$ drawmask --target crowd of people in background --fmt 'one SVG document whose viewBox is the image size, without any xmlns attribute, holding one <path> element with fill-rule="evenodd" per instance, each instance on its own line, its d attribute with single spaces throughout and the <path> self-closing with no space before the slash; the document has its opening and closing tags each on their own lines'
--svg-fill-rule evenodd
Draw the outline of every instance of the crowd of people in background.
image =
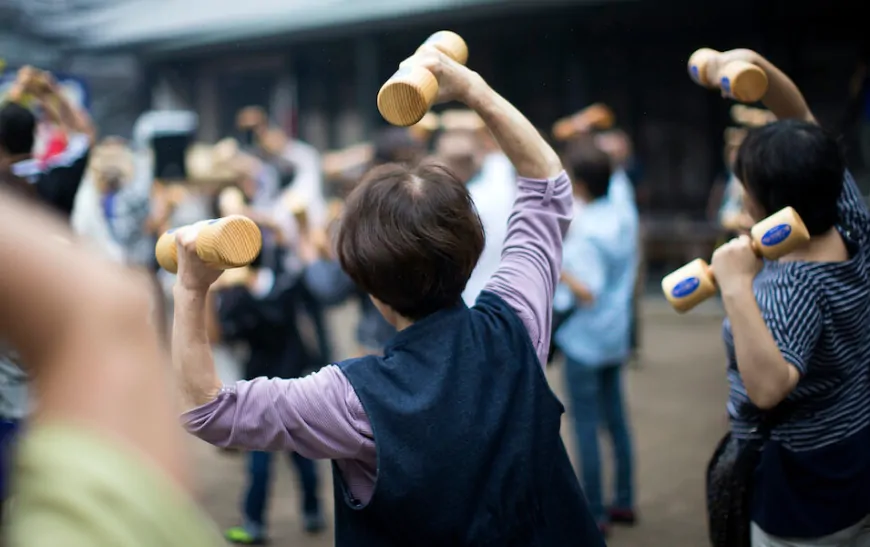
<svg viewBox="0 0 870 547">
<path fill-rule="evenodd" d="M 476 75 L 433 48 L 424 48 L 416 61 L 439 74 L 442 92 L 470 107 L 428 115 L 413 127 L 380 129 L 372 141 L 325 155 L 285 133 L 260 106 L 239 111 L 234 133 L 213 144 L 196 143 L 198 120 L 194 112 L 148 112 L 131 129 L 132 138 L 98 137 L 88 114 L 61 93 L 51 74 L 24 66 L 0 108 L 0 220 L 15 239 L 0 250 L 8 264 L 20 258 L 24 272 L 5 267 L 3 330 L 12 340 L 0 339 L 0 498 L 7 501 L 10 459 L 21 430 L 48 416 L 56 426 L 30 436 L 20 477 L 22 501 L 61 500 L 67 514 L 88 514 L 75 480 L 91 481 L 118 498 L 123 513 L 137 497 L 170 522 L 166 529 L 204 545 L 207 527 L 189 502 L 103 443 L 75 434 L 62 419 L 98 425 L 147 455 L 185 490 L 180 452 L 166 433 L 177 420 L 162 367 L 160 335 L 168 335 L 168 307 L 176 306 L 172 362 L 188 409 L 181 418 L 189 432 L 216 446 L 247 448 L 248 478 L 238 525 L 224 532 L 232 544 L 265 544 L 269 538 L 268 506 L 274 452 L 285 451 L 299 479 L 301 523 L 309 534 L 326 528 L 315 458 L 334 460 L 337 539 L 376 543 L 423 534 L 461 537 L 465 544 L 509 538 L 513 543 L 567 544 L 572 539 L 598 546 L 614 526 L 637 523 L 632 435 L 623 374 L 637 349 L 638 297 L 644 266 L 635 188 L 641 172 L 628 137 L 607 105 L 595 104 L 541 132 Z M 870 215 L 835 138 L 820 127 L 796 84 L 764 57 L 743 49 L 716 53 L 705 62 L 712 74 L 736 61 L 766 75 L 765 110 L 736 106 L 724 138 L 724 176 L 711 196 L 709 213 L 733 239 L 715 249 L 712 263 L 726 316 L 723 326 L 730 426 L 707 466 L 708 518 L 713 546 L 870 545 L 867 373 Z M 191 222 L 242 214 L 260 226 L 263 246 L 255 262 L 220 274 L 198 258 Z M 762 260 L 746 233 L 757 222 L 790 207 L 794 219 L 776 229 L 807 231 L 806 241 L 777 260 Z M 583 492 L 558 434 L 562 410 L 539 367 L 561 358 Z M 359 305 L 353 360 L 338 359 L 328 311 L 351 302 Z M 69 256 L 78 243 L 64 238 L 63 221 L 108 260 L 125 265 L 111 273 Z M 180 274 L 174 279 L 155 264 L 154 241 L 175 229 Z M 113 515 L 89 508 L 101 533 L 158 535 L 133 514 L 119 529 L 107 524 Z M 241 381 L 229 386 L 215 371 L 212 345 L 236 354 Z M 613 489 L 603 486 L 598 435 L 604 429 L 613 447 Z M 61 218 L 27 220 L 27 201 L 40 202 Z M 160 334 L 134 312 L 146 301 Z M 32 534 L 40 520 L 25 517 L 21 537 Z M 150 297 L 127 280 L 149 279 Z M 67 262 L 70 291 L 56 277 Z M 39 533 L 57 545 L 57 527 Z M 149 363 L 131 370 L 117 365 L 130 360 Z M 27 393 L 32 387 L 40 397 L 38 413 Z M 19 226 L 43 226 L 38 238 Z M 128 402 L 134 412 L 110 413 Z M 92 360 L 100 376 L 88 378 Z"/>
<path fill-rule="evenodd" d="M 258 222 L 265 241 L 260 255 L 252 265 L 227 272 L 210 293 L 209 339 L 239 364 L 238 378 L 298 378 L 335 360 L 335 350 L 325 313 L 331 308 L 355 300 L 359 307 L 355 354 L 379 354 L 396 331 L 342 269 L 332 243 L 345 199 L 366 171 L 393 162 L 413 164 L 430 155 L 440 159 L 468 188 L 486 232 L 486 245 L 462 298 L 471 307 L 498 266 L 516 193 L 516 172 L 477 114 L 470 110 L 448 110 L 439 115 L 431 113 L 414 127 L 380 129 L 370 142 L 321 155 L 316 149 L 279 129 L 263 108 L 252 106 L 238 112 L 235 133 L 212 145 L 195 142 L 198 121 L 192 112 L 148 112 L 131 129 L 131 139 L 108 135 L 98 139 L 84 111 L 67 101 L 53 86 L 50 75 L 26 68 L 13 96 L 28 97 L 56 107 L 37 110 L 38 116 L 12 100 L 0 109 L 0 143 L 15 179 L 27 191 L 34 190 L 68 217 L 74 230 L 108 257 L 146 274 L 153 282 L 157 320 L 166 334 L 171 279 L 156 263 L 153 246 L 161 233 L 204 219 L 240 213 Z M 626 134 L 613 126 L 613 114 L 605 105 L 594 105 L 554 132 L 574 178 L 574 208 L 590 221 L 575 224 L 566 241 L 565 269 L 556 298 L 557 316 L 566 319 L 554 322 L 554 345 L 565 358 L 585 484 L 602 531 L 614 522 L 634 522 L 632 452 L 620 374 L 636 347 L 636 281 L 641 262 L 634 191 L 632 146 Z M 255 451 L 248 454 L 248 484 L 243 497 L 240 525 L 225 531 L 228 541 L 256 545 L 268 539 L 267 512 L 271 481 L 272 453 Z M 4 380 L 0 396 L 3 440 L 11 439 L 28 409 L 24 396 L 26 379 L 10 353 L 0 364 Z M 289 453 L 301 487 L 300 511 L 306 532 L 317 533 L 325 526 L 318 490 L 319 478 L 314 461 Z M 606 423 L 613 440 L 618 467 L 615 505 L 607 511 L 601 495 L 597 429 Z M 9 443 L 4 444 L 2 466 L 8 470 Z"/>
</svg>

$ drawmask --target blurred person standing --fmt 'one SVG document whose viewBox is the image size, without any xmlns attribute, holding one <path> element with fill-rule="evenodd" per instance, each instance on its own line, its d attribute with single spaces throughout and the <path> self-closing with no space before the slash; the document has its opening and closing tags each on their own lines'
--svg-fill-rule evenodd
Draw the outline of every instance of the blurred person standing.
<svg viewBox="0 0 870 547">
<path fill-rule="evenodd" d="M 260 256 L 250 267 L 234 270 L 224 275 L 212 294 L 214 315 L 210 325 L 209 339 L 212 343 L 225 342 L 244 344 L 249 352 L 243 367 L 245 381 L 260 378 L 294 378 L 302 376 L 309 360 L 308 354 L 300 337 L 292 304 L 285 301 L 294 298 L 294 291 L 283 283 L 272 268 L 263 266 Z M 247 545 L 262 545 L 268 541 L 268 523 L 266 519 L 272 479 L 272 464 L 273 456 L 272 452 L 254 451 L 248 454 L 248 484 L 242 502 L 243 524 L 226 530 L 225 538 L 232 543 Z M 318 494 L 319 480 L 316 463 L 290 451 L 288 456 L 297 474 L 301 488 L 301 511 L 304 530 L 308 533 L 319 533 L 326 526 Z"/>
<path fill-rule="evenodd" d="M 266 112 L 259 106 L 250 106 L 238 111 L 236 125 L 245 146 L 266 164 L 277 184 L 274 195 L 266 196 L 261 190 L 258 199 L 267 202 L 279 201 L 283 203 L 293 202 L 303 204 L 306 227 L 311 226 L 314 230 L 322 229 L 326 221 L 326 203 L 324 193 L 321 157 L 317 149 L 301 140 L 290 138 L 279 128 L 272 125 Z M 332 360 L 332 344 L 323 308 L 314 296 L 310 294 L 304 284 L 298 286 L 301 309 L 310 319 L 314 328 L 320 361 L 325 363 Z M 301 266 L 297 263 L 287 267 L 297 268 Z"/>
<path fill-rule="evenodd" d="M 330 216 L 330 221 L 327 226 L 327 236 L 320 239 L 329 242 L 327 246 L 317 245 L 313 240 L 306 245 L 304 253 L 308 264 L 306 271 L 306 282 L 312 293 L 327 305 L 334 305 L 349 298 L 358 298 L 360 305 L 360 315 L 356 332 L 357 356 L 381 354 L 386 344 L 396 333 L 396 329 L 384 318 L 367 293 L 357 287 L 341 267 L 332 248 L 331 242 L 341 211 L 336 209 Z M 369 169 L 389 163 L 416 165 L 425 156 L 425 143 L 408 128 L 390 127 L 378 131 L 368 158 L 354 150 L 348 157 L 350 161 L 340 163 L 344 170 L 365 172 Z M 360 163 L 366 164 L 361 170 Z"/>
<path fill-rule="evenodd" d="M 472 306 L 500 263 L 503 245 L 507 232 L 507 227 L 516 194 L 514 169 L 507 157 L 495 146 L 481 118 L 472 111 L 446 111 L 441 117 L 443 133 L 438 136 L 435 147 L 435 156 L 447 165 L 460 180 L 466 184 L 482 222 L 486 236 L 485 248 L 463 294 L 463 299 L 467 305 Z"/>
<path fill-rule="evenodd" d="M 630 428 L 624 399 L 623 370 L 631 351 L 631 312 L 638 258 L 638 228 L 637 215 L 609 191 L 612 186 L 612 163 L 608 155 L 587 138 L 569 145 L 564 164 L 571 174 L 575 199 L 583 202 L 581 214 L 577 216 L 569 229 L 564 242 L 562 279 L 555 296 L 554 308 L 573 310 L 555 333 L 555 343 L 566 357 L 565 374 L 581 464 L 581 479 L 593 514 L 604 534 L 612 523 L 634 524 L 633 458 Z M 598 434 L 600 426 L 605 426 L 612 441 L 615 460 L 615 483 L 613 503 L 605 507 L 602 485 Z"/>
<path fill-rule="evenodd" d="M 639 227 L 639 213 L 637 203 L 637 189 L 640 182 L 641 172 L 630 137 L 624 130 L 617 127 L 595 133 L 594 138 L 596 145 L 610 157 L 613 170 L 607 195 L 613 202 L 625 208 L 625 212 L 634 217 Z M 631 314 L 631 352 L 636 360 L 640 345 L 640 304 L 644 294 L 645 270 L 644 250 L 642 238 L 638 237 L 637 242 L 638 247 L 636 264 L 637 268 L 636 280 L 632 299 Z"/>
</svg>

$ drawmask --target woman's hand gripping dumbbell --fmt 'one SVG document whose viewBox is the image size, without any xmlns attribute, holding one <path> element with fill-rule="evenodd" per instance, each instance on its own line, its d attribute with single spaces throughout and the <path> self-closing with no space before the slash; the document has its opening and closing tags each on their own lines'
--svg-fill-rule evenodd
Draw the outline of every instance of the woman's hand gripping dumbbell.
<svg viewBox="0 0 870 547">
<path fill-rule="evenodd" d="M 793 208 L 788 207 L 755 224 L 751 230 L 751 243 L 753 252 L 759 257 L 775 260 L 791 252 L 809 241 L 809 234 L 805 225 Z M 665 297 L 677 312 L 685 313 L 716 293 L 717 289 L 713 268 L 703 259 L 696 259 L 665 277 L 661 284 Z"/>
<path fill-rule="evenodd" d="M 254 221 L 242 215 L 232 215 L 223 218 L 198 222 L 192 226 L 198 228 L 196 243 L 196 252 L 201 260 L 215 269 L 231 269 L 248 265 L 256 259 L 262 249 L 262 234 Z M 159 239 L 155 248 L 155 254 L 158 262 L 162 268 L 171 273 L 177 273 L 178 267 L 176 233 L 178 229 L 165 232 Z"/>
<path fill-rule="evenodd" d="M 378 94 L 377 101 L 378 108 L 384 119 L 392 125 L 404 127 L 414 125 L 423 118 L 437 99 L 439 92 L 439 82 L 435 75 L 425 68 L 404 63 L 399 70 L 383 85 Z M 458 63 L 463 65 L 467 62 L 468 50 L 466 43 L 459 35 L 449 31 L 439 31 L 429 37 L 421 47 L 428 46 L 434 47 Z"/>
<path fill-rule="evenodd" d="M 761 100 L 767 92 L 768 86 L 768 77 L 764 70 L 749 61 L 751 52 L 747 50 L 735 50 L 724 52 L 720 52 L 707 48 L 703 48 L 694 52 L 688 62 L 689 74 L 695 82 L 702 86 L 710 88 L 719 88 L 724 96 L 746 103 L 753 103 Z"/>
</svg>

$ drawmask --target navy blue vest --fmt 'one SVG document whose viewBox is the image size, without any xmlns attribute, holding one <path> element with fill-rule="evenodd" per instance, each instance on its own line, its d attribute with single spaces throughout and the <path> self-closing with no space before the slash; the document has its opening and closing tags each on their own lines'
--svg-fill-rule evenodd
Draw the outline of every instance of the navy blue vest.
<svg viewBox="0 0 870 547">
<path fill-rule="evenodd" d="M 362 507 L 346 489 L 337 467 L 333 464 L 337 547 L 397 546 L 600 547 L 605 546 L 570 463 L 559 432 L 563 407 L 550 389 L 524 325 L 514 311 L 497 295 L 485 291 L 471 310 L 463 304 L 436 313 L 399 332 L 387 346 L 384 357 L 367 357 L 346 361 L 339 365 L 358 395 L 372 425 L 378 454 L 376 487 L 370 503 Z"/>
</svg>

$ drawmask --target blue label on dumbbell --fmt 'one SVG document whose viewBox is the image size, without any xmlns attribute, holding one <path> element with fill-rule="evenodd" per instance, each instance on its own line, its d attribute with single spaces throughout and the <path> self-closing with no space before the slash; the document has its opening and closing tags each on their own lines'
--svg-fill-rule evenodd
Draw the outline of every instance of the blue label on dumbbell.
<svg viewBox="0 0 870 547">
<path fill-rule="evenodd" d="M 209 225 L 219 222 L 222 219 L 213 219 L 211 220 L 210 220 L 206 223 Z"/>
<path fill-rule="evenodd" d="M 786 224 L 781 224 L 771 228 L 765 232 L 761 239 L 762 246 L 774 246 L 780 244 L 790 236 L 792 229 L 790 225 Z"/>
<path fill-rule="evenodd" d="M 722 77 L 720 80 L 720 86 L 723 92 L 728 95 L 731 95 L 732 91 L 731 90 L 731 86 L 730 79 L 727 77 Z"/>
<path fill-rule="evenodd" d="M 700 280 L 696 277 L 690 277 L 681 281 L 674 286 L 670 294 L 675 298 L 683 298 L 693 293 L 700 285 Z"/>
<path fill-rule="evenodd" d="M 175 232 L 177 229 L 175 228 L 174 228 L 167 230 L 166 234 L 171 234 Z"/>
<path fill-rule="evenodd" d="M 700 83 L 701 80 L 699 70 L 697 66 L 695 65 L 691 65 L 690 70 L 690 74 L 695 81 L 699 83 Z"/>
</svg>

